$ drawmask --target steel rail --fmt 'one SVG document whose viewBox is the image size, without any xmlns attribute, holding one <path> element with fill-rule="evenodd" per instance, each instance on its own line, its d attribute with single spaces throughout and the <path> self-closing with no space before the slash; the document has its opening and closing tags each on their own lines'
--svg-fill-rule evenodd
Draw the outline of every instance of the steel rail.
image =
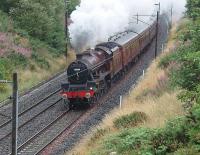
<svg viewBox="0 0 200 155">
<path fill-rule="evenodd" d="M 55 119 L 45 127 L 39 131 L 34 135 L 31 137 L 25 142 L 21 145 L 19 146 L 17 150 L 18 150 L 18 152 L 22 150 L 23 150 L 24 147 L 30 143 L 39 136 L 52 126 L 54 125 L 52 124 L 54 124 L 64 117 L 69 111 L 72 111 L 68 109 L 68 110 L 64 112 Z M 11 155 L 11 154 L 12 153 L 8 154 Z"/>
<path fill-rule="evenodd" d="M 65 73 L 65 68 L 64 70 L 59 72 L 60 73 L 57 73 L 51 77 L 46 80 L 44 80 L 40 82 L 34 86 L 33 86 L 27 90 L 23 91 L 20 92 L 20 95 L 23 96 L 33 91 L 37 88 L 42 86 L 42 85 L 46 84 L 51 81 L 55 79 Z M 13 102 L 9 102 L 10 98 L 11 97 L 8 97 L 4 99 L 5 100 L 0 101 L 0 108 L 4 107 L 4 106 L 12 103 Z M 64 77 L 62 78 L 60 79 L 62 79 L 66 78 Z"/>
<path fill-rule="evenodd" d="M 86 113 L 81 114 L 78 118 L 75 119 L 77 120 L 75 120 L 68 125 L 66 125 L 66 127 L 55 136 L 51 139 L 53 140 L 51 140 L 45 145 L 35 153 L 34 154 L 34 155 L 38 155 L 40 153 L 49 145 L 55 140 L 62 135 L 65 131 L 69 129 L 77 122 L 78 122 L 78 120 Z"/>
<path fill-rule="evenodd" d="M 42 103 L 43 102 L 55 94 L 57 93 L 61 90 L 59 87 L 59 89 L 50 94 L 46 97 L 35 104 L 25 110 L 18 115 L 18 117 L 22 116 L 22 115 L 31 110 Z M 12 119 L 9 119 L 9 120 L 0 125 L 0 128 L 2 128 L 8 124 L 11 123 Z"/>
<path fill-rule="evenodd" d="M 19 126 L 19 130 L 21 128 L 30 122 L 34 119 L 38 117 L 40 115 L 48 110 L 61 101 L 63 99 L 59 99 L 59 100 L 55 102 L 51 105 L 42 111 L 31 118 L 27 121 L 23 123 Z M 10 132 L 4 136 L 0 138 L 0 142 L 1 141 L 6 138 L 12 134 L 12 132 Z"/>
</svg>

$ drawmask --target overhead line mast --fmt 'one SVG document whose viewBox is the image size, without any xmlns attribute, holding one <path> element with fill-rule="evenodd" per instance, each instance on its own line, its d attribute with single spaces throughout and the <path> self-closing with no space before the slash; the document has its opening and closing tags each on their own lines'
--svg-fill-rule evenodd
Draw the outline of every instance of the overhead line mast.
<svg viewBox="0 0 200 155">
<path fill-rule="evenodd" d="M 66 56 L 67 58 L 68 48 L 69 37 L 68 28 L 68 13 L 69 15 L 68 11 L 68 7 L 69 1 L 68 0 L 64 0 L 65 8 L 65 36 L 66 50 Z"/>
</svg>

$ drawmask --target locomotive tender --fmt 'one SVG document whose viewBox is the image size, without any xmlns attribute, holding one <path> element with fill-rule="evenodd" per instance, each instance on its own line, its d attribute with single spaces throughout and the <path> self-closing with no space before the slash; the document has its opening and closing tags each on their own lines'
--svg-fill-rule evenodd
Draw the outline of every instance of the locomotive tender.
<svg viewBox="0 0 200 155">
<path fill-rule="evenodd" d="M 89 49 L 82 53 L 77 55 L 77 59 L 68 66 L 67 72 L 68 78 L 68 82 L 61 85 L 62 90 L 61 95 L 64 100 L 64 102 L 68 104 L 70 108 L 77 105 L 90 105 L 96 102 L 102 94 L 106 92 L 121 76 L 125 74 L 132 64 L 137 60 L 139 56 L 152 41 L 156 34 L 156 21 L 139 33 L 137 34 L 131 31 L 123 34 L 123 35 L 118 37 L 111 41 L 99 44 L 93 49 Z"/>
</svg>

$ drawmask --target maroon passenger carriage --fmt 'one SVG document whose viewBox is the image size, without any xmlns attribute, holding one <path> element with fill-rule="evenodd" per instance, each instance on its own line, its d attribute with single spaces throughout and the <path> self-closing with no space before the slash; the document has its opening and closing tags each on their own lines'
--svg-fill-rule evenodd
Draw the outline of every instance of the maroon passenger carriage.
<svg viewBox="0 0 200 155">
<path fill-rule="evenodd" d="M 65 103 L 69 105 L 69 108 L 80 105 L 90 105 L 96 102 L 97 99 L 103 94 L 108 91 L 112 84 L 116 82 L 121 76 L 125 74 L 133 62 L 137 61 L 138 58 L 142 51 L 150 44 L 156 33 L 156 23 L 154 23 L 144 29 L 141 33 L 137 34 L 131 31 L 125 33 L 120 36 L 115 37 L 112 41 L 103 43 L 96 45 L 95 49 L 90 49 L 80 54 L 77 54 L 77 59 L 68 66 L 67 72 L 68 78 L 68 82 L 61 85 L 62 91 L 60 93 Z"/>
</svg>

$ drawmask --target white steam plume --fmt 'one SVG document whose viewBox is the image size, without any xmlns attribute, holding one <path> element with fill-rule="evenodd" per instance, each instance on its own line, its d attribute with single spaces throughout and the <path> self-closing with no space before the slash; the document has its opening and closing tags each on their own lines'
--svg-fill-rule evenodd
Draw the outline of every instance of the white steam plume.
<svg viewBox="0 0 200 155">
<path fill-rule="evenodd" d="M 69 31 L 72 45 L 78 53 L 85 49 L 90 47 L 94 47 L 99 42 L 107 41 L 109 37 L 119 32 L 123 31 L 130 26 L 130 22 L 135 24 L 134 28 L 140 29 L 145 24 L 139 23 L 141 24 L 136 24 L 136 20 L 132 19 L 133 15 L 140 14 L 144 15 L 148 15 L 155 14 L 155 10 L 159 7 L 153 5 L 159 1 L 151 0 L 94 0 L 81 0 L 80 6 L 77 7 L 75 11 L 71 15 L 71 19 L 73 22 L 69 27 Z M 181 14 L 184 10 L 185 0 L 161 0 L 161 10 L 168 10 L 173 4 L 174 11 L 181 16 Z M 148 21 L 147 17 L 140 17 L 139 19 L 143 20 Z"/>
</svg>

